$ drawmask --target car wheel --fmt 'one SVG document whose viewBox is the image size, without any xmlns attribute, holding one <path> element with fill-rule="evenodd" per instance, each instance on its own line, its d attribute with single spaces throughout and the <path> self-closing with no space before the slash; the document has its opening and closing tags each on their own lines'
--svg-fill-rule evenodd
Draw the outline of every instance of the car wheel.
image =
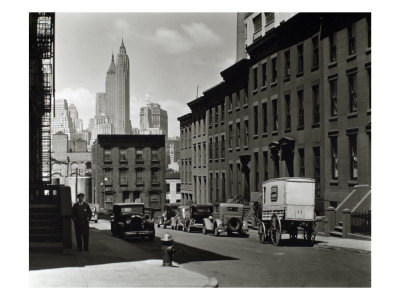
<svg viewBox="0 0 400 300">
<path fill-rule="evenodd" d="M 216 236 L 220 236 L 220 232 L 218 230 L 216 226 L 214 229 L 214 235 Z"/>
<path fill-rule="evenodd" d="M 95 223 L 98 223 L 98 220 L 95 220 Z"/>
<path fill-rule="evenodd" d="M 202 228 L 202 232 L 205 236 L 207 234 L 207 230 L 205 226 L 203 226 Z"/>
</svg>

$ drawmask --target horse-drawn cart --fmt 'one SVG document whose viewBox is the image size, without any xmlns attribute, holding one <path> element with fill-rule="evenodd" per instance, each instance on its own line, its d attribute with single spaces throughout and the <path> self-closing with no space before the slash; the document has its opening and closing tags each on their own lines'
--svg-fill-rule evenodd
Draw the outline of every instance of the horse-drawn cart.
<svg viewBox="0 0 400 300">
<path fill-rule="evenodd" d="M 315 205 L 315 180 L 307 178 L 287 177 L 289 178 L 277 178 L 265 181 L 262 186 L 263 190 L 262 209 L 262 217 L 258 231 L 260 243 L 270 242 L 277 246 L 280 244 L 283 233 L 288 233 L 291 240 L 296 240 L 299 229 L 303 230 L 304 240 L 308 242 L 312 245 L 314 242 L 316 233 L 315 229 L 316 225 L 316 219 L 314 211 Z"/>
</svg>

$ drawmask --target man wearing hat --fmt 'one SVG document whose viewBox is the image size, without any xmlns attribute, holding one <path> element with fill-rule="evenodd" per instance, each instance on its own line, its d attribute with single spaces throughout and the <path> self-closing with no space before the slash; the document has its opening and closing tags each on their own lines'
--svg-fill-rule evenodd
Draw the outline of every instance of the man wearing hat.
<svg viewBox="0 0 400 300">
<path fill-rule="evenodd" d="M 73 219 L 75 227 L 75 232 L 78 250 L 82 252 L 82 237 L 84 244 L 84 250 L 88 252 L 89 229 L 89 222 L 91 218 L 92 214 L 90 207 L 84 200 L 84 194 L 80 192 L 77 196 L 78 200 L 73 206 Z"/>
</svg>

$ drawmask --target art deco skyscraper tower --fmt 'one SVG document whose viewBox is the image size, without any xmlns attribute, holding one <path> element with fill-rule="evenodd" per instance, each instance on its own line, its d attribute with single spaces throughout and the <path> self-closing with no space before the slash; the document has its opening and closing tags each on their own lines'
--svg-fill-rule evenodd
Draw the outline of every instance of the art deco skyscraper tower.
<svg viewBox="0 0 400 300">
<path fill-rule="evenodd" d="M 118 56 L 116 69 L 117 81 L 117 94 L 115 114 L 115 134 L 130 134 L 132 130 L 131 128 L 130 115 L 130 101 L 129 68 L 129 58 L 126 52 L 126 50 L 122 39 L 122 41 Z"/>
<path fill-rule="evenodd" d="M 116 76 L 117 71 L 116 66 L 114 62 L 114 54 L 112 54 L 112 59 L 109 68 L 107 72 L 106 81 L 106 115 L 108 115 L 110 120 L 110 122 L 113 126 L 112 133 L 115 133 L 115 120 L 117 101 L 117 74 Z"/>
</svg>

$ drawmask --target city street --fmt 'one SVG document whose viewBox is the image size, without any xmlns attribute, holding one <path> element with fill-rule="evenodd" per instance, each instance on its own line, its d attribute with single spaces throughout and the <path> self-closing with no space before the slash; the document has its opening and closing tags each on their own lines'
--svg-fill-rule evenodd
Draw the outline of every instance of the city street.
<svg viewBox="0 0 400 300">
<path fill-rule="evenodd" d="M 290 242 L 287 236 L 283 236 L 282 246 L 278 247 L 268 244 L 259 245 L 257 231 L 251 230 L 249 238 L 237 237 L 227 237 L 225 233 L 219 237 L 209 234 L 205 236 L 201 232 L 191 233 L 156 227 L 156 239 L 152 241 L 137 239 L 122 241 L 111 236 L 109 222 L 105 220 L 100 220 L 97 224 L 91 223 L 91 237 L 112 249 L 114 244 L 124 244 L 124 249 L 129 251 L 129 245 L 134 249 L 140 249 L 143 254 L 143 259 L 161 259 L 161 246 L 160 237 L 167 231 L 173 236 L 176 253 L 174 260 L 186 269 L 198 272 L 210 277 L 216 277 L 219 282 L 219 287 L 371 287 L 371 254 L 342 250 L 336 250 L 320 247 L 318 240 L 314 247 L 309 247 L 300 240 L 296 242 Z"/>
</svg>

